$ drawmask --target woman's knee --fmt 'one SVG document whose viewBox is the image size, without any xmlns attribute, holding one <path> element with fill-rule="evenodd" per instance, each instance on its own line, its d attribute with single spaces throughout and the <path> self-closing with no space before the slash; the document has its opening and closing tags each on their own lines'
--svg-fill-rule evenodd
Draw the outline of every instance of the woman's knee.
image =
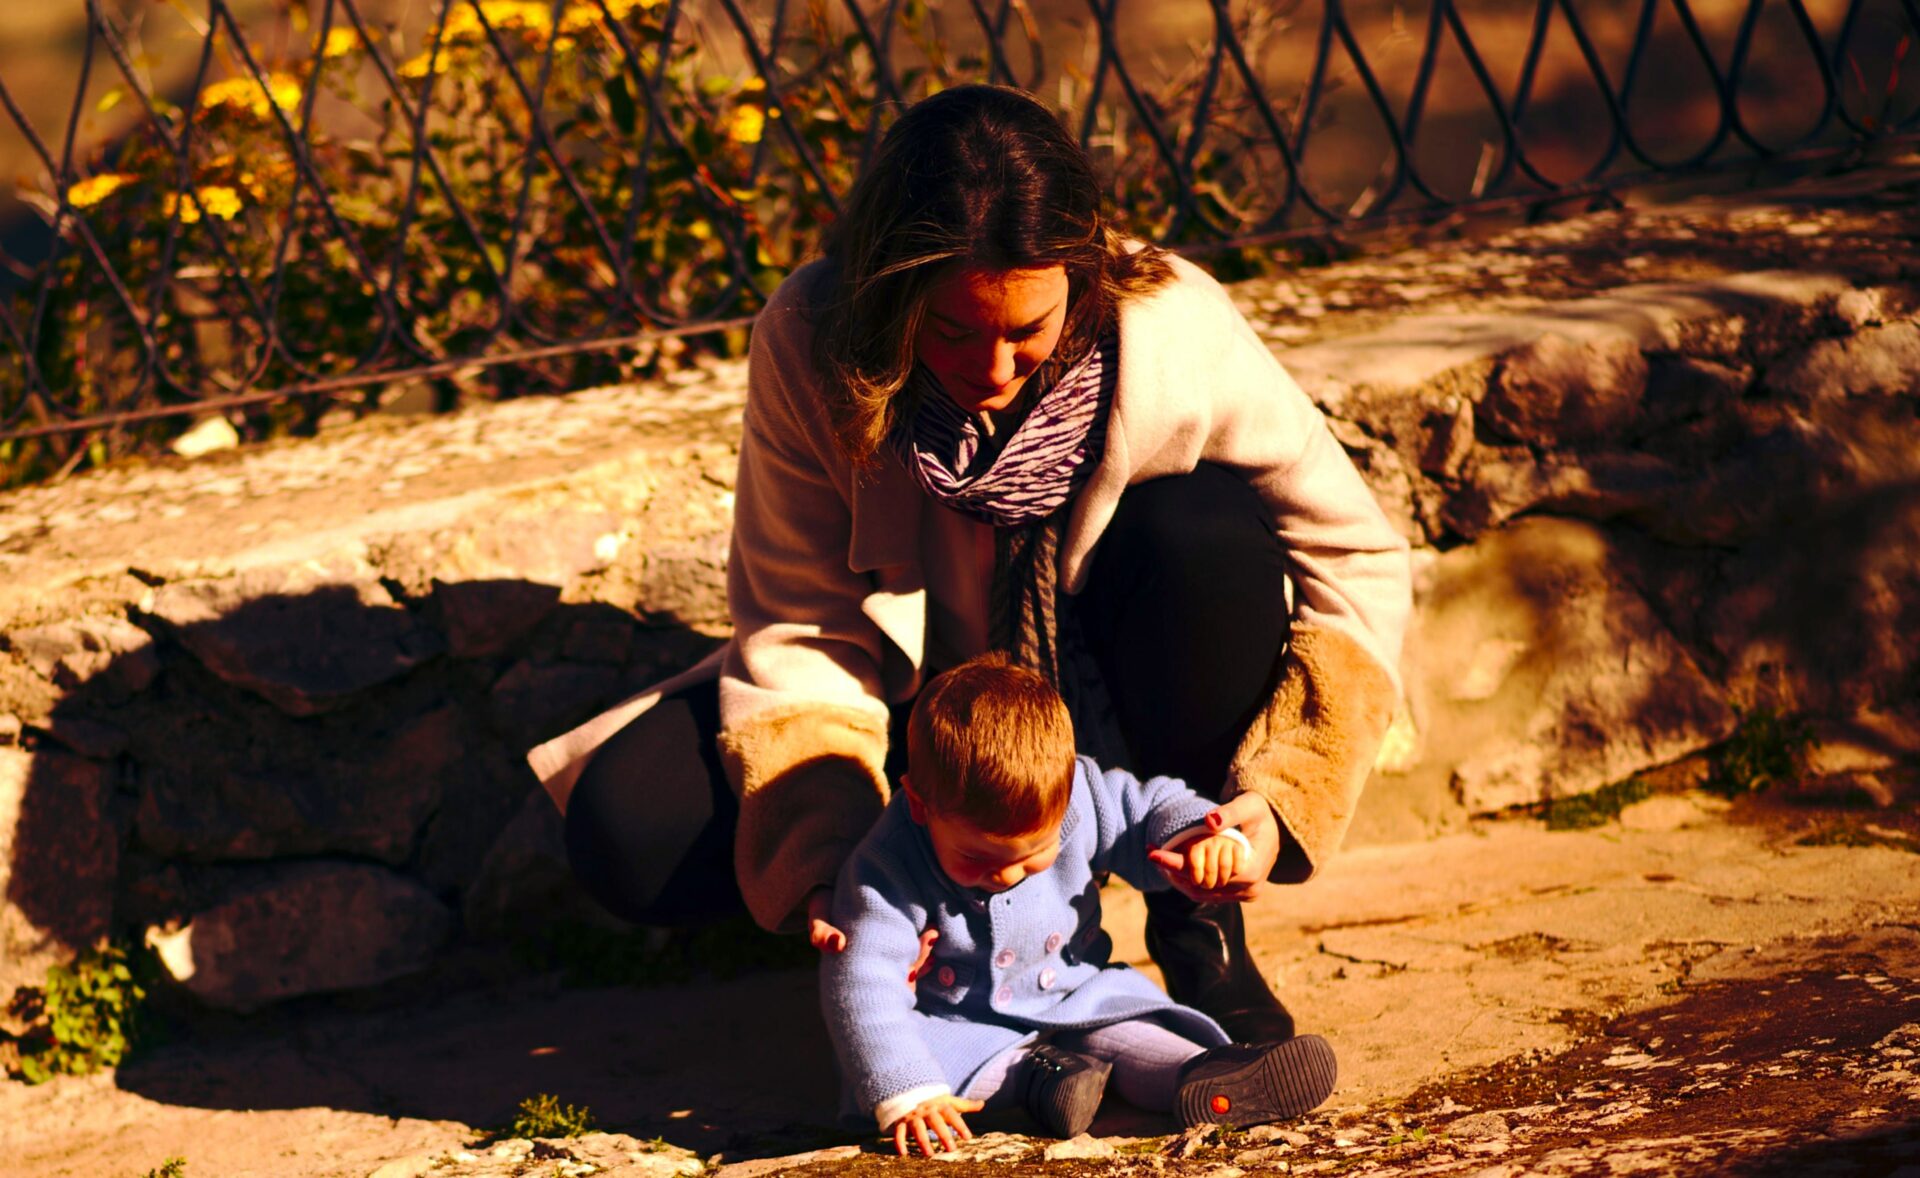
<svg viewBox="0 0 1920 1178">
<path fill-rule="evenodd" d="M 1264 503 L 1246 480 L 1225 467 L 1203 462 L 1191 473 L 1154 480 L 1127 488 L 1101 541 L 1095 572 L 1122 565 L 1119 581 L 1138 584 L 1143 578 L 1181 595 L 1204 594 L 1226 588 L 1260 593 L 1285 585 L 1286 557 Z"/>
<path fill-rule="evenodd" d="M 709 687 L 667 698 L 618 732 L 597 752 L 570 796 L 565 826 L 569 860 L 577 878 L 602 906 L 623 919 L 650 924 L 692 924 L 727 916 L 743 908 L 733 873 L 731 851 L 738 810 L 714 749 L 717 720 L 717 694 Z"/>
</svg>

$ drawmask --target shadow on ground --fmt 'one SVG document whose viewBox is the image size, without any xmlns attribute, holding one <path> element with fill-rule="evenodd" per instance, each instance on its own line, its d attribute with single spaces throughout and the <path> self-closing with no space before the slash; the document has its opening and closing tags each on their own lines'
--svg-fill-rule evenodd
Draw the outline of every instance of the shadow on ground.
<svg viewBox="0 0 1920 1178">
<path fill-rule="evenodd" d="M 787 970 L 717 982 L 675 986 L 460 995 L 375 1011 L 286 1011 L 257 1016 L 243 1025 L 158 1047 L 118 1071 L 120 1087 L 166 1104 L 228 1109 L 291 1109 L 315 1106 L 461 1124 L 484 1130 L 510 1123 L 519 1101 L 541 1092 L 591 1109 L 599 1125 L 644 1138 L 663 1136 L 704 1156 L 721 1151 L 777 1152 L 790 1143 L 845 1139 L 832 1129 L 837 1089 L 810 970 Z"/>
</svg>

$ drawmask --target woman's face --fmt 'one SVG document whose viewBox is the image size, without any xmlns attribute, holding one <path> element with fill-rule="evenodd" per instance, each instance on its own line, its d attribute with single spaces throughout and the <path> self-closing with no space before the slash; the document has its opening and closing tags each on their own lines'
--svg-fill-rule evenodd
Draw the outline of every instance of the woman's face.
<svg viewBox="0 0 1920 1178">
<path fill-rule="evenodd" d="M 914 340 L 915 358 L 937 378 L 951 399 L 969 413 L 1004 410 L 1016 402 L 1029 376 L 1051 355 L 1060 338 L 1066 316 L 1069 287 L 1066 271 L 1061 265 L 1003 270 L 967 265 L 949 270 L 929 291 L 922 324 Z"/>
</svg>

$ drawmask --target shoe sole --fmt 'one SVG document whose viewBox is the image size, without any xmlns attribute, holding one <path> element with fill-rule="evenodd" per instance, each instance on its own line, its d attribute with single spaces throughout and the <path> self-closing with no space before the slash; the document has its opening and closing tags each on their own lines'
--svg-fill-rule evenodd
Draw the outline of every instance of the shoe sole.
<svg viewBox="0 0 1920 1178">
<path fill-rule="evenodd" d="M 1338 1069 L 1331 1047 L 1318 1035 L 1303 1035 L 1273 1046 L 1242 1063 L 1224 1063 L 1182 1083 L 1178 1096 L 1178 1111 L 1184 1125 L 1221 1124 L 1247 1126 L 1297 1118 L 1319 1106 L 1332 1094 Z"/>
</svg>

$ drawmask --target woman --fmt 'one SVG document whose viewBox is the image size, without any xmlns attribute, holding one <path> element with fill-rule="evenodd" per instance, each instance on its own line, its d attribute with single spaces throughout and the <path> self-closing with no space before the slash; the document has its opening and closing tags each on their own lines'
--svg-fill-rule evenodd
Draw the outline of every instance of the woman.
<svg viewBox="0 0 1920 1178">
<path fill-rule="evenodd" d="M 1211 279 L 1185 261 L 1122 237 L 1101 212 L 1099 183 L 1079 147 L 1047 108 L 1017 90 L 970 85 L 916 103 L 888 131 L 818 260 L 794 273 L 772 297 L 754 329 L 729 574 L 734 639 L 703 666 L 534 751 L 530 760 L 564 810 L 574 869 L 608 908 L 637 921 L 668 924 L 744 906 L 767 929 L 797 929 L 885 802 L 890 725 L 930 674 L 995 646 L 1060 684 L 1084 751 L 1140 774 L 1175 774 L 1224 805 L 1254 844 L 1257 870 L 1215 894 L 1160 893 L 1149 901 L 1148 945 L 1176 1000 L 1210 1013 L 1242 1042 L 1285 1039 L 1293 1025 L 1247 953 L 1238 905 L 1263 879 L 1302 881 L 1336 849 L 1397 699 L 1396 662 L 1409 599 L 1406 548 L 1308 400 Z"/>
</svg>

